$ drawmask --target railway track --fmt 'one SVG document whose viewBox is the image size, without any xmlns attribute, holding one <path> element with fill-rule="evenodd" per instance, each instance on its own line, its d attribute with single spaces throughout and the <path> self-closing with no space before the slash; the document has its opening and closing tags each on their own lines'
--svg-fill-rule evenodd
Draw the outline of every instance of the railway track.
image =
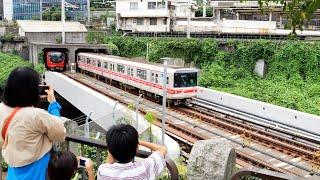
<svg viewBox="0 0 320 180">
<path fill-rule="evenodd" d="M 190 108 L 174 108 L 173 111 L 177 111 L 181 113 L 194 118 L 195 117 L 213 126 L 227 131 L 234 134 L 239 134 L 248 140 L 257 143 L 261 144 L 268 147 L 279 151 L 285 153 L 294 157 L 301 157 L 306 160 L 319 166 L 320 164 L 320 159 L 315 159 L 316 152 L 320 152 L 320 148 L 311 145 L 306 143 L 300 142 L 296 140 L 289 137 L 285 137 L 285 134 L 281 132 L 281 133 L 277 134 L 272 131 L 268 131 L 267 127 L 259 127 L 255 125 L 246 122 L 242 122 L 237 119 L 235 120 L 229 117 L 223 117 L 225 116 L 211 114 L 210 112 L 202 110 Z"/>
<path fill-rule="evenodd" d="M 261 131 L 242 123 L 238 124 L 234 122 L 230 123 L 224 122 L 220 119 L 214 121 L 209 115 L 190 108 L 181 108 L 172 110 L 172 107 L 168 112 L 168 116 L 166 119 L 166 129 L 169 135 L 171 135 L 181 140 L 190 151 L 192 144 L 198 140 L 215 138 L 219 138 L 232 144 L 236 148 L 237 156 L 237 163 L 243 166 L 250 164 L 256 166 L 280 172 L 293 174 L 300 176 L 309 177 L 312 173 L 320 177 L 318 172 L 313 169 L 313 164 L 309 161 L 304 161 L 303 165 L 295 163 L 295 162 L 305 158 L 310 159 L 312 155 L 309 152 L 315 149 L 310 145 L 304 144 L 300 142 L 295 142 L 286 138 L 286 143 L 281 142 L 283 138 L 278 137 L 274 140 L 268 131 L 264 131 L 264 133 L 270 136 L 267 136 L 260 134 Z M 66 73 L 67 76 L 103 94 L 124 104 L 132 104 L 135 102 L 136 96 L 126 92 L 119 92 L 119 89 L 115 88 L 93 78 L 77 74 L 70 74 Z M 161 105 L 145 100 L 146 102 L 141 103 L 139 109 L 142 113 L 151 112 L 155 113 L 157 117 L 161 117 Z M 255 144 L 256 147 L 251 147 L 250 144 L 246 144 L 244 140 L 248 140 L 252 142 L 260 142 Z M 284 154 L 291 155 L 291 161 L 283 157 Z M 266 148 L 262 147 L 269 143 L 273 145 Z M 255 156 L 258 152 L 264 158 Z M 283 168 L 282 164 L 289 165 L 285 168 Z M 240 133 L 244 134 L 243 138 L 238 134 Z M 226 131 L 231 134 L 226 135 Z M 159 125 L 160 121 L 155 123 Z M 220 123 L 216 121 L 221 121 Z"/>
</svg>

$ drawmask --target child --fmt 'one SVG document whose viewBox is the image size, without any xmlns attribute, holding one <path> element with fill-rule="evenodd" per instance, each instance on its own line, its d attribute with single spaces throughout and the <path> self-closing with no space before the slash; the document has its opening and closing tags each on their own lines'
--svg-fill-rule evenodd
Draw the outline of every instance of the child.
<svg viewBox="0 0 320 180">
<path fill-rule="evenodd" d="M 79 159 L 80 157 L 77 158 L 72 152 L 68 151 L 52 151 L 51 156 L 48 167 L 48 180 L 71 180 L 71 179 L 75 174 L 76 170 L 78 169 Z M 93 164 L 91 160 L 87 158 L 86 157 L 85 168 L 86 169 L 88 176 L 88 180 L 94 180 L 95 177 L 93 168 Z"/>
<path fill-rule="evenodd" d="M 116 179 L 145 179 L 152 180 L 156 178 L 162 171 L 166 166 L 165 159 L 164 159 L 167 152 L 167 148 L 156 144 L 142 141 L 138 142 L 138 133 L 135 128 L 129 125 L 122 124 L 111 127 L 108 131 L 107 134 L 107 145 L 108 155 L 106 163 L 101 165 L 98 170 L 97 177 L 98 180 Z M 146 147 L 154 151 L 149 157 L 138 162 L 133 161 L 137 150 L 139 145 Z"/>
</svg>

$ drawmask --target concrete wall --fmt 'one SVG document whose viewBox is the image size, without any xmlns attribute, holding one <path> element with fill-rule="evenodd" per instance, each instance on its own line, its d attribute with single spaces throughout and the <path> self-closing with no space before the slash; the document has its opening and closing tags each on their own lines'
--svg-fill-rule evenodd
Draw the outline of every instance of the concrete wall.
<svg viewBox="0 0 320 180">
<path fill-rule="evenodd" d="M 298 128 L 305 131 L 311 132 L 311 133 L 320 135 L 320 126 L 318 125 L 320 121 L 320 116 L 313 115 L 290 109 L 258 101 L 238 96 L 209 89 L 208 88 L 198 87 L 198 92 L 197 97 L 220 105 L 241 111 L 247 113 L 276 122 Z"/>
<path fill-rule="evenodd" d="M 37 33 L 26 32 L 25 35 L 26 39 L 27 37 L 28 42 L 33 42 L 52 43 L 56 43 L 56 39 L 59 37 L 61 37 L 61 33 L 59 32 L 41 32 L 43 33 L 35 32 Z M 87 33 L 85 32 L 66 32 L 66 43 L 73 43 L 75 44 L 86 43 L 86 37 Z"/>
<path fill-rule="evenodd" d="M 1 52 L 8 53 L 13 53 L 18 55 L 27 60 L 29 58 L 28 51 L 28 47 L 23 40 L 17 40 L 19 41 L 12 40 L 14 41 L 2 41 L 1 44 Z"/>
</svg>

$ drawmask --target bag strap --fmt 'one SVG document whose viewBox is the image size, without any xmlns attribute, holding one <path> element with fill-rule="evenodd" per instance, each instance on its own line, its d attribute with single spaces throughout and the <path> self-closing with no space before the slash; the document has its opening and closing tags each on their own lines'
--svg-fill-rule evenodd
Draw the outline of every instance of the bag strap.
<svg viewBox="0 0 320 180">
<path fill-rule="evenodd" d="M 8 128 L 15 114 L 21 109 L 20 107 L 16 107 L 11 113 L 9 117 L 5 120 L 4 125 L 2 129 L 1 134 L 4 141 L 5 139 L 5 137 L 7 133 Z"/>
</svg>

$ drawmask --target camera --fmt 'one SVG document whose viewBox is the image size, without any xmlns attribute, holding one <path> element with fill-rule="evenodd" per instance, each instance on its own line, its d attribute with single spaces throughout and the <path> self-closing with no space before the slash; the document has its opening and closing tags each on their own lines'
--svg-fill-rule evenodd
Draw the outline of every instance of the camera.
<svg viewBox="0 0 320 180">
<path fill-rule="evenodd" d="M 49 89 L 49 86 L 47 85 L 39 85 L 38 87 L 38 91 L 39 95 L 46 95 L 48 94 L 44 91 L 47 90 Z"/>
<path fill-rule="evenodd" d="M 78 163 L 78 167 L 85 167 L 85 162 L 86 164 L 87 159 L 83 157 L 80 157 Z"/>
</svg>

